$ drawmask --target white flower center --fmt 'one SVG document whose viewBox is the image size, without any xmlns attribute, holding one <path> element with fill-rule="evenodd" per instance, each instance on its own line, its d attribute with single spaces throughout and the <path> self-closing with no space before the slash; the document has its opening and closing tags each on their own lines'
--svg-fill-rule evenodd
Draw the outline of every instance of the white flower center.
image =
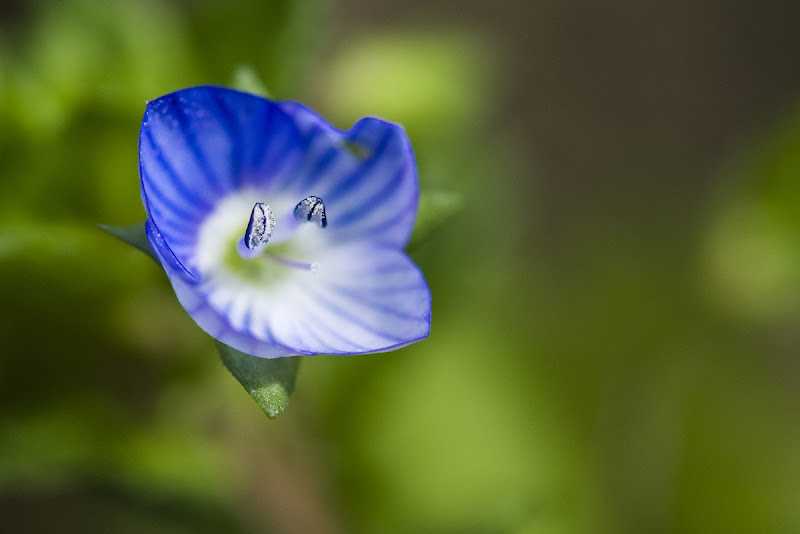
<svg viewBox="0 0 800 534">
<path fill-rule="evenodd" d="M 236 284 L 262 289 L 284 282 L 291 277 L 312 275 L 320 269 L 319 252 L 325 245 L 325 238 L 320 230 L 328 224 L 324 204 L 321 198 L 310 196 L 300 201 L 279 196 L 270 200 L 269 204 L 262 201 L 263 194 L 256 191 L 239 191 L 222 200 L 217 207 L 203 222 L 198 232 L 192 266 L 201 276 L 228 279 Z M 316 224 L 302 224 L 309 221 Z"/>
</svg>

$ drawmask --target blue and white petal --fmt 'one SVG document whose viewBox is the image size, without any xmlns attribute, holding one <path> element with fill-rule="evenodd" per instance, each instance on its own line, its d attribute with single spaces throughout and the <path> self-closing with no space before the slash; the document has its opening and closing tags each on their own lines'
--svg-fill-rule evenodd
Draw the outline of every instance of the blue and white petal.
<svg viewBox="0 0 800 534">
<path fill-rule="evenodd" d="M 405 254 L 391 247 L 354 244 L 331 249 L 321 258 L 315 271 L 284 270 L 287 278 L 276 284 L 257 284 L 220 273 L 198 284 L 188 282 L 168 264 L 164 265 L 180 302 L 198 324 L 213 337 L 245 353 L 268 358 L 297 354 L 361 354 L 392 350 L 425 338 L 430 332 L 431 298 L 429 289 L 421 273 Z"/>
<path fill-rule="evenodd" d="M 286 183 L 286 189 L 300 196 L 314 195 L 324 199 L 332 237 L 340 241 L 364 239 L 404 247 L 408 242 L 416 215 L 419 194 L 415 162 L 410 143 L 402 126 L 376 118 L 362 118 L 350 129 L 343 132 L 336 129 L 307 107 L 293 102 L 281 102 L 281 107 L 295 118 L 303 136 L 309 138 L 308 149 L 292 183 Z"/>
<path fill-rule="evenodd" d="M 293 305 L 279 313 L 272 313 L 267 309 L 261 309 L 261 316 L 270 318 L 264 321 L 279 342 L 311 353 L 344 354 L 379 352 L 400 347 L 427 337 L 430 331 L 431 297 L 428 287 L 421 273 L 405 254 L 392 247 L 355 244 L 331 249 L 319 262 L 318 271 L 304 277 L 301 283 L 293 284 L 287 295 Z"/>
<path fill-rule="evenodd" d="M 303 154 L 304 141 L 293 119 L 274 102 L 252 95 L 218 87 L 196 87 L 169 94 L 148 103 L 141 127 L 139 146 L 141 188 L 142 198 L 148 215 L 179 262 L 194 274 L 194 267 L 190 262 L 191 251 L 196 246 L 197 229 L 220 200 L 235 192 L 251 190 L 254 197 L 268 195 L 276 179 L 291 174 L 298 166 Z"/>
</svg>

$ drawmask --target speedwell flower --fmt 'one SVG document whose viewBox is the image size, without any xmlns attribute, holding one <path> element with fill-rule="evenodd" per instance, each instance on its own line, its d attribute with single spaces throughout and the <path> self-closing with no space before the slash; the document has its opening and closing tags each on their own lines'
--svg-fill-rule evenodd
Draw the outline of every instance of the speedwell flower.
<svg viewBox="0 0 800 534">
<path fill-rule="evenodd" d="M 340 132 L 307 107 L 294 102 L 278 102 L 221 87 L 196 87 L 171 93 L 148 103 L 141 127 L 139 147 L 141 194 L 147 214 L 147 236 L 170 280 L 180 302 L 200 327 L 218 340 L 245 353 L 268 358 L 292 355 L 369 353 L 391 350 L 425 338 L 430 330 L 431 294 L 421 273 L 403 251 L 411 232 L 418 204 L 418 184 L 413 153 L 402 127 L 376 118 L 362 118 L 349 130 Z"/>
</svg>

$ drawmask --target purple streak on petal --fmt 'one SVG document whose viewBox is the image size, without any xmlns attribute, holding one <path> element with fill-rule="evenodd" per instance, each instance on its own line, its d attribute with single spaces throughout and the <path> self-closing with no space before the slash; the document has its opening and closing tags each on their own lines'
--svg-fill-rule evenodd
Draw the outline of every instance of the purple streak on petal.
<svg viewBox="0 0 800 534">
<path fill-rule="evenodd" d="M 159 210 L 174 213 L 185 219 L 198 220 L 207 213 L 211 206 L 208 202 L 196 196 L 181 180 L 164 158 L 153 139 L 150 131 L 143 130 L 140 140 L 140 170 L 142 187 L 147 204 Z M 158 177 L 158 168 L 163 173 L 162 177 Z"/>
<path fill-rule="evenodd" d="M 341 304 L 346 304 L 351 307 L 355 307 L 357 296 L 354 298 L 353 294 L 345 296 L 347 298 L 336 299 L 325 296 L 320 292 L 309 291 L 309 296 L 316 302 L 326 309 L 327 313 L 334 315 L 341 319 L 345 319 L 351 326 L 356 326 L 377 336 L 395 342 L 400 342 L 405 339 L 394 335 L 390 332 L 375 325 L 370 319 L 374 319 L 376 315 L 369 315 L 370 311 L 374 312 L 376 310 L 366 310 L 365 313 L 354 313 L 347 308 L 349 307 Z M 316 324 L 324 324 L 325 317 L 318 314 Z M 339 295 L 345 297 L 344 293 Z"/>
<path fill-rule="evenodd" d="M 220 122 L 218 113 L 211 113 L 215 120 L 211 121 L 206 118 L 213 101 L 213 94 L 208 94 L 209 98 L 203 102 L 189 101 L 188 105 L 186 101 L 176 95 L 171 100 L 174 119 L 178 121 L 178 129 L 182 132 L 188 153 L 192 157 L 196 174 L 193 179 L 202 181 L 206 188 L 204 192 L 209 196 L 221 197 L 232 190 L 231 162 L 235 159 L 238 148 L 233 139 L 230 132 Z M 195 116 L 190 116 L 187 107 L 195 104 L 201 109 L 195 112 Z M 209 140 L 207 132 L 212 129 L 217 130 L 218 134 Z M 225 154 L 224 160 L 220 161 L 214 156 L 220 152 Z M 211 124 L 201 124 L 207 122 Z"/>
<path fill-rule="evenodd" d="M 228 134 L 234 147 L 245 147 L 244 137 L 241 125 L 236 120 L 232 112 L 223 100 L 220 94 L 215 92 L 211 94 L 211 101 L 214 105 L 215 115 L 222 125 L 224 129 Z M 245 153 L 243 149 L 236 149 L 232 151 L 226 175 L 228 178 L 228 190 L 234 190 L 238 188 L 243 174 Z"/>
<path fill-rule="evenodd" d="M 391 130 L 387 130 L 379 138 L 374 147 L 367 148 L 369 155 L 362 165 L 349 175 L 341 182 L 336 184 L 335 188 L 329 196 L 334 199 L 338 196 L 345 196 L 350 194 L 355 186 L 360 184 L 364 178 L 376 173 L 376 168 L 380 170 L 385 163 L 384 156 L 392 139 L 392 134 Z M 356 136 L 347 138 L 347 142 L 361 143 Z M 357 124 L 362 125 L 367 123 L 364 119 Z M 361 129 L 358 129 L 355 134 L 360 133 Z"/>
<path fill-rule="evenodd" d="M 324 176 L 333 165 L 337 158 L 344 157 L 341 147 L 337 145 L 328 145 L 319 157 L 307 156 L 314 161 L 310 170 L 304 173 L 298 173 L 301 178 L 296 181 L 294 185 L 295 189 L 300 190 L 306 189 L 311 186 L 318 176 Z"/>
<path fill-rule="evenodd" d="M 381 189 L 371 194 L 368 199 L 364 200 L 362 205 L 356 206 L 338 214 L 337 221 L 341 226 L 351 224 L 364 217 L 365 213 L 364 206 L 367 206 L 370 212 L 384 209 L 384 204 L 389 204 L 393 193 L 400 187 L 405 169 L 402 169 L 394 175 L 394 177 L 386 182 Z"/>
<path fill-rule="evenodd" d="M 245 132 L 250 138 L 245 151 L 245 171 L 242 175 L 247 185 L 256 186 L 269 191 L 277 191 L 282 180 L 293 174 L 303 156 L 302 145 L 304 141 L 290 117 L 272 101 L 259 112 L 251 116 L 252 123 Z"/>
<path fill-rule="evenodd" d="M 373 291 L 366 292 L 343 287 L 328 286 L 326 289 L 327 299 L 334 301 L 344 299 L 359 301 L 366 307 L 371 309 L 372 311 L 403 320 L 419 320 L 419 316 L 416 312 L 418 306 L 406 306 L 405 311 L 399 301 L 382 299 L 380 297 L 384 296 L 388 293 L 377 293 Z M 406 296 L 420 290 L 420 287 L 414 287 L 405 290 Z M 390 293 L 396 296 L 400 292 L 394 291 Z"/>
</svg>

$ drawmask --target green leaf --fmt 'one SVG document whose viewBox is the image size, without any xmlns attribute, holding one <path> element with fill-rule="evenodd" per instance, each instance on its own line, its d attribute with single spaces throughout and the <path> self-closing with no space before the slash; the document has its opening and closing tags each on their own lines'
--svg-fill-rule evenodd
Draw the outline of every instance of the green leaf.
<svg viewBox="0 0 800 534">
<path fill-rule="evenodd" d="M 236 89 L 253 94 L 265 97 L 270 97 L 269 92 L 257 73 L 251 66 L 245 65 L 240 65 L 234 70 L 231 81 L 231 86 Z"/>
<path fill-rule="evenodd" d="M 223 362 L 233 376 L 237 379 L 271 420 L 286 410 L 290 396 L 294 389 L 295 381 L 299 366 L 300 356 L 269 359 L 252 356 L 241 352 L 220 342 L 216 342 Z"/>
<path fill-rule="evenodd" d="M 462 199 L 460 195 L 453 192 L 441 190 L 421 191 L 417 216 L 411 239 L 406 248 L 409 251 L 416 248 L 437 230 L 453 215 L 458 212 L 462 204 Z"/>
<path fill-rule="evenodd" d="M 160 265 L 160 262 L 151 247 L 146 235 L 145 226 L 145 222 L 144 221 L 123 226 L 103 225 L 98 225 L 99 228 L 107 232 L 128 244 L 144 252 Z"/>
</svg>

